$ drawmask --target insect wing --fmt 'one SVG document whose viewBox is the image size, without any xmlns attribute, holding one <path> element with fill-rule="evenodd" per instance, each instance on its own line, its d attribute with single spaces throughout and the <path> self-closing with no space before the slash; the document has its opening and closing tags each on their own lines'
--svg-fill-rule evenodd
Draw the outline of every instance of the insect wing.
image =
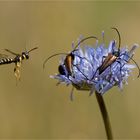
<svg viewBox="0 0 140 140">
<path fill-rule="evenodd" d="M 99 74 L 100 74 L 109 66 L 115 61 L 116 57 L 114 56 L 110 53 L 109 53 L 107 57 L 105 59 L 102 64 L 99 68 Z"/>
<path fill-rule="evenodd" d="M 4 54 L 0 54 L 0 59 L 4 58 L 8 58 L 8 55 Z"/>
<path fill-rule="evenodd" d="M 14 55 L 20 55 L 8 49 L 6 49 L 4 50 Z"/>
</svg>

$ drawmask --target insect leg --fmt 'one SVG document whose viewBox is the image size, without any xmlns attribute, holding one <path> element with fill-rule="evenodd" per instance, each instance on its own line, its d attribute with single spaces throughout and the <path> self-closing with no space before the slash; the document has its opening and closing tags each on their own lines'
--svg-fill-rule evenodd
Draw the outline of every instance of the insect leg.
<svg viewBox="0 0 140 140">
<path fill-rule="evenodd" d="M 122 69 L 122 63 L 118 60 L 121 58 L 119 58 L 115 61 L 120 64 L 120 75 L 122 75 L 121 71 Z M 125 65 L 125 64 L 124 63 L 124 65 Z"/>
<path fill-rule="evenodd" d="M 79 69 L 78 64 L 74 65 L 74 63 L 73 66 L 75 66 L 78 70 L 86 79 L 87 80 L 89 80 L 85 74 Z"/>
<path fill-rule="evenodd" d="M 80 59 L 84 59 L 90 63 L 90 62 L 86 57 L 82 57 L 78 55 L 74 54 L 76 56 L 80 58 Z"/>
<path fill-rule="evenodd" d="M 98 70 L 100 71 L 101 67 L 103 66 L 104 60 L 107 56 L 103 56 L 102 59 L 102 64 L 98 67 L 90 80 L 93 80 Z"/>
<path fill-rule="evenodd" d="M 16 62 L 18 63 L 15 63 L 14 73 L 17 81 L 20 80 L 20 72 L 21 62 Z"/>
</svg>

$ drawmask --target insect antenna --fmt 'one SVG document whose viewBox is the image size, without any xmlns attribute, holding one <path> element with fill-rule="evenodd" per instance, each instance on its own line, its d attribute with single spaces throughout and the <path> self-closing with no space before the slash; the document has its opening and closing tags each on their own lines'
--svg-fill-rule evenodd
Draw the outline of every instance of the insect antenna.
<svg viewBox="0 0 140 140">
<path fill-rule="evenodd" d="M 117 32 L 119 39 L 118 52 L 120 52 L 121 41 L 121 37 L 119 32 L 117 28 L 113 27 L 111 29 L 115 30 Z"/>
<path fill-rule="evenodd" d="M 129 59 L 131 59 L 135 64 L 139 71 L 137 78 L 138 77 L 139 79 L 140 75 L 140 68 L 136 61 L 131 57 L 129 55 L 125 54 L 123 55 L 127 55 L 125 56 L 129 57 Z M 124 61 L 129 62 L 127 60 L 123 59 Z M 123 64 L 122 68 L 124 66 Z"/>
<path fill-rule="evenodd" d="M 88 37 L 87 37 L 83 39 L 75 46 L 73 50 L 74 50 L 83 42 L 89 39 L 93 38 L 97 40 L 98 40 L 98 38 L 94 36 L 90 36 Z"/>
<path fill-rule="evenodd" d="M 96 39 L 98 38 L 94 36 L 90 36 L 88 37 L 87 37 L 81 40 L 74 48 L 72 52 L 76 51 L 76 49 L 80 44 L 86 40 L 93 38 Z M 49 57 L 45 60 L 43 64 L 43 68 L 45 68 L 45 63 L 50 59 L 58 55 L 68 55 L 68 53 L 58 53 L 54 54 Z"/>
<path fill-rule="evenodd" d="M 140 68 L 136 61 L 132 58 L 130 58 L 135 64 L 137 67 L 139 71 L 139 73 L 137 77 L 139 78 L 140 74 Z"/>
<path fill-rule="evenodd" d="M 136 61 L 131 57 L 129 58 L 134 62 L 137 67 L 139 71 L 137 78 L 138 77 L 139 79 L 140 75 L 140 68 Z"/>
<path fill-rule="evenodd" d="M 43 68 L 45 68 L 45 62 L 46 64 L 48 60 L 56 56 L 61 55 L 69 55 L 66 53 L 58 53 L 54 54 L 49 57 L 45 60 L 43 64 Z"/>
<path fill-rule="evenodd" d="M 32 48 L 32 49 L 28 51 L 28 53 L 36 49 L 38 49 L 38 47 L 36 47 Z"/>
</svg>

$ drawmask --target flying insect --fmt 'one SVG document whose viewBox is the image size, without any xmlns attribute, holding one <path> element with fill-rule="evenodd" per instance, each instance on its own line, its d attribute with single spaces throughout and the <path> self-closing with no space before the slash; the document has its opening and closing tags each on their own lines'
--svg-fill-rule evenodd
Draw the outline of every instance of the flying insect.
<svg viewBox="0 0 140 140">
<path fill-rule="evenodd" d="M 14 73 L 14 74 L 16 78 L 16 80 L 20 80 L 20 76 L 21 78 L 20 73 L 20 68 L 23 60 L 29 59 L 29 53 L 34 50 L 38 48 L 39 47 L 35 47 L 35 48 L 30 49 L 32 50 L 22 52 L 21 54 L 16 53 L 8 49 L 6 49 L 4 50 L 14 55 L 16 56 L 13 58 L 9 57 L 9 56 L 4 54 L 0 54 L 0 65 L 9 64 L 14 63 L 15 64 Z"/>
</svg>

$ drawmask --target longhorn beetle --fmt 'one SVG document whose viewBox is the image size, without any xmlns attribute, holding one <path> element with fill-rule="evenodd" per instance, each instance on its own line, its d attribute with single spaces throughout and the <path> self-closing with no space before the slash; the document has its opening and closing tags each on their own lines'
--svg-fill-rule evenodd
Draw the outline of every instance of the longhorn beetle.
<svg viewBox="0 0 140 140">
<path fill-rule="evenodd" d="M 43 64 L 43 68 L 45 68 L 45 65 L 48 60 L 58 55 L 66 55 L 66 56 L 64 60 L 64 64 L 62 64 L 58 66 L 58 70 L 61 75 L 67 75 L 69 78 L 69 76 L 73 76 L 72 67 L 75 65 L 73 64 L 75 56 L 79 57 L 83 59 L 84 59 L 88 60 L 85 58 L 83 58 L 74 54 L 74 52 L 78 50 L 79 49 L 76 49 L 80 44 L 86 40 L 93 38 L 97 40 L 97 37 L 93 36 L 88 36 L 90 37 L 87 37 L 81 40 L 74 48 L 70 53 L 57 53 L 53 55 L 52 55 L 45 60 Z M 82 74 L 84 75 L 83 72 Z M 65 69 L 64 67 L 65 65 Z"/>
<path fill-rule="evenodd" d="M 132 57 L 125 53 L 121 54 L 120 53 L 121 38 L 120 34 L 117 28 L 113 27 L 112 29 L 116 31 L 118 33 L 119 41 L 118 50 L 116 51 L 112 50 L 114 51 L 112 53 L 108 53 L 108 54 L 107 56 L 103 56 L 103 58 L 105 58 L 101 65 L 98 67 L 91 80 L 94 79 L 95 76 L 98 70 L 99 74 L 99 75 L 103 73 L 108 67 L 112 67 L 111 66 L 114 62 L 118 62 L 120 65 L 120 71 L 121 73 L 121 68 L 125 65 L 121 66 L 121 62 L 118 60 L 122 58 L 119 58 L 124 55 L 126 56 L 134 62 L 138 69 L 139 70 L 138 77 L 140 76 L 140 69 L 138 65 L 134 59 L 132 59 L 133 55 Z M 128 63 L 128 60 L 122 59 L 127 63 Z M 113 47 L 115 44 L 115 40 L 112 45 Z M 132 49 L 134 49 L 133 47 Z"/>
<path fill-rule="evenodd" d="M 34 48 L 31 49 L 31 50 L 23 52 L 20 54 L 18 54 L 10 50 L 6 49 L 4 50 L 14 55 L 16 56 L 13 58 L 8 57 L 7 55 L 1 54 L 0 59 L 0 65 L 7 64 L 15 63 L 14 73 L 17 80 L 20 80 L 20 68 L 23 60 L 29 59 L 29 53 L 34 50 L 38 48 L 36 47 Z"/>
<path fill-rule="evenodd" d="M 65 59 L 64 60 L 64 64 L 60 64 L 58 67 L 58 70 L 61 75 L 64 75 L 68 77 L 70 76 L 74 77 L 72 68 L 73 68 L 74 65 L 79 71 L 80 72 L 82 73 L 84 77 L 88 80 L 87 76 L 83 73 L 82 72 L 78 67 L 76 67 L 78 66 L 73 64 L 75 57 L 76 56 L 81 58 L 82 59 L 86 59 L 88 61 L 87 59 L 74 54 L 74 52 L 78 50 L 79 49 L 76 49 L 81 43 L 87 40 L 92 38 L 97 40 L 97 37 L 93 36 L 88 36 L 90 37 L 87 37 L 81 40 L 74 48 L 70 53 L 57 53 L 52 55 L 45 60 L 43 64 L 43 68 L 45 68 L 45 65 L 48 60 L 58 55 L 66 55 Z M 74 88 L 73 86 L 70 96 L 71 100 L 73 100 L 73 96 L 72 98 Z M 77 89 L 79 88 L 80 90 L 80 87 L 77 87 Z"/>
</svg>

